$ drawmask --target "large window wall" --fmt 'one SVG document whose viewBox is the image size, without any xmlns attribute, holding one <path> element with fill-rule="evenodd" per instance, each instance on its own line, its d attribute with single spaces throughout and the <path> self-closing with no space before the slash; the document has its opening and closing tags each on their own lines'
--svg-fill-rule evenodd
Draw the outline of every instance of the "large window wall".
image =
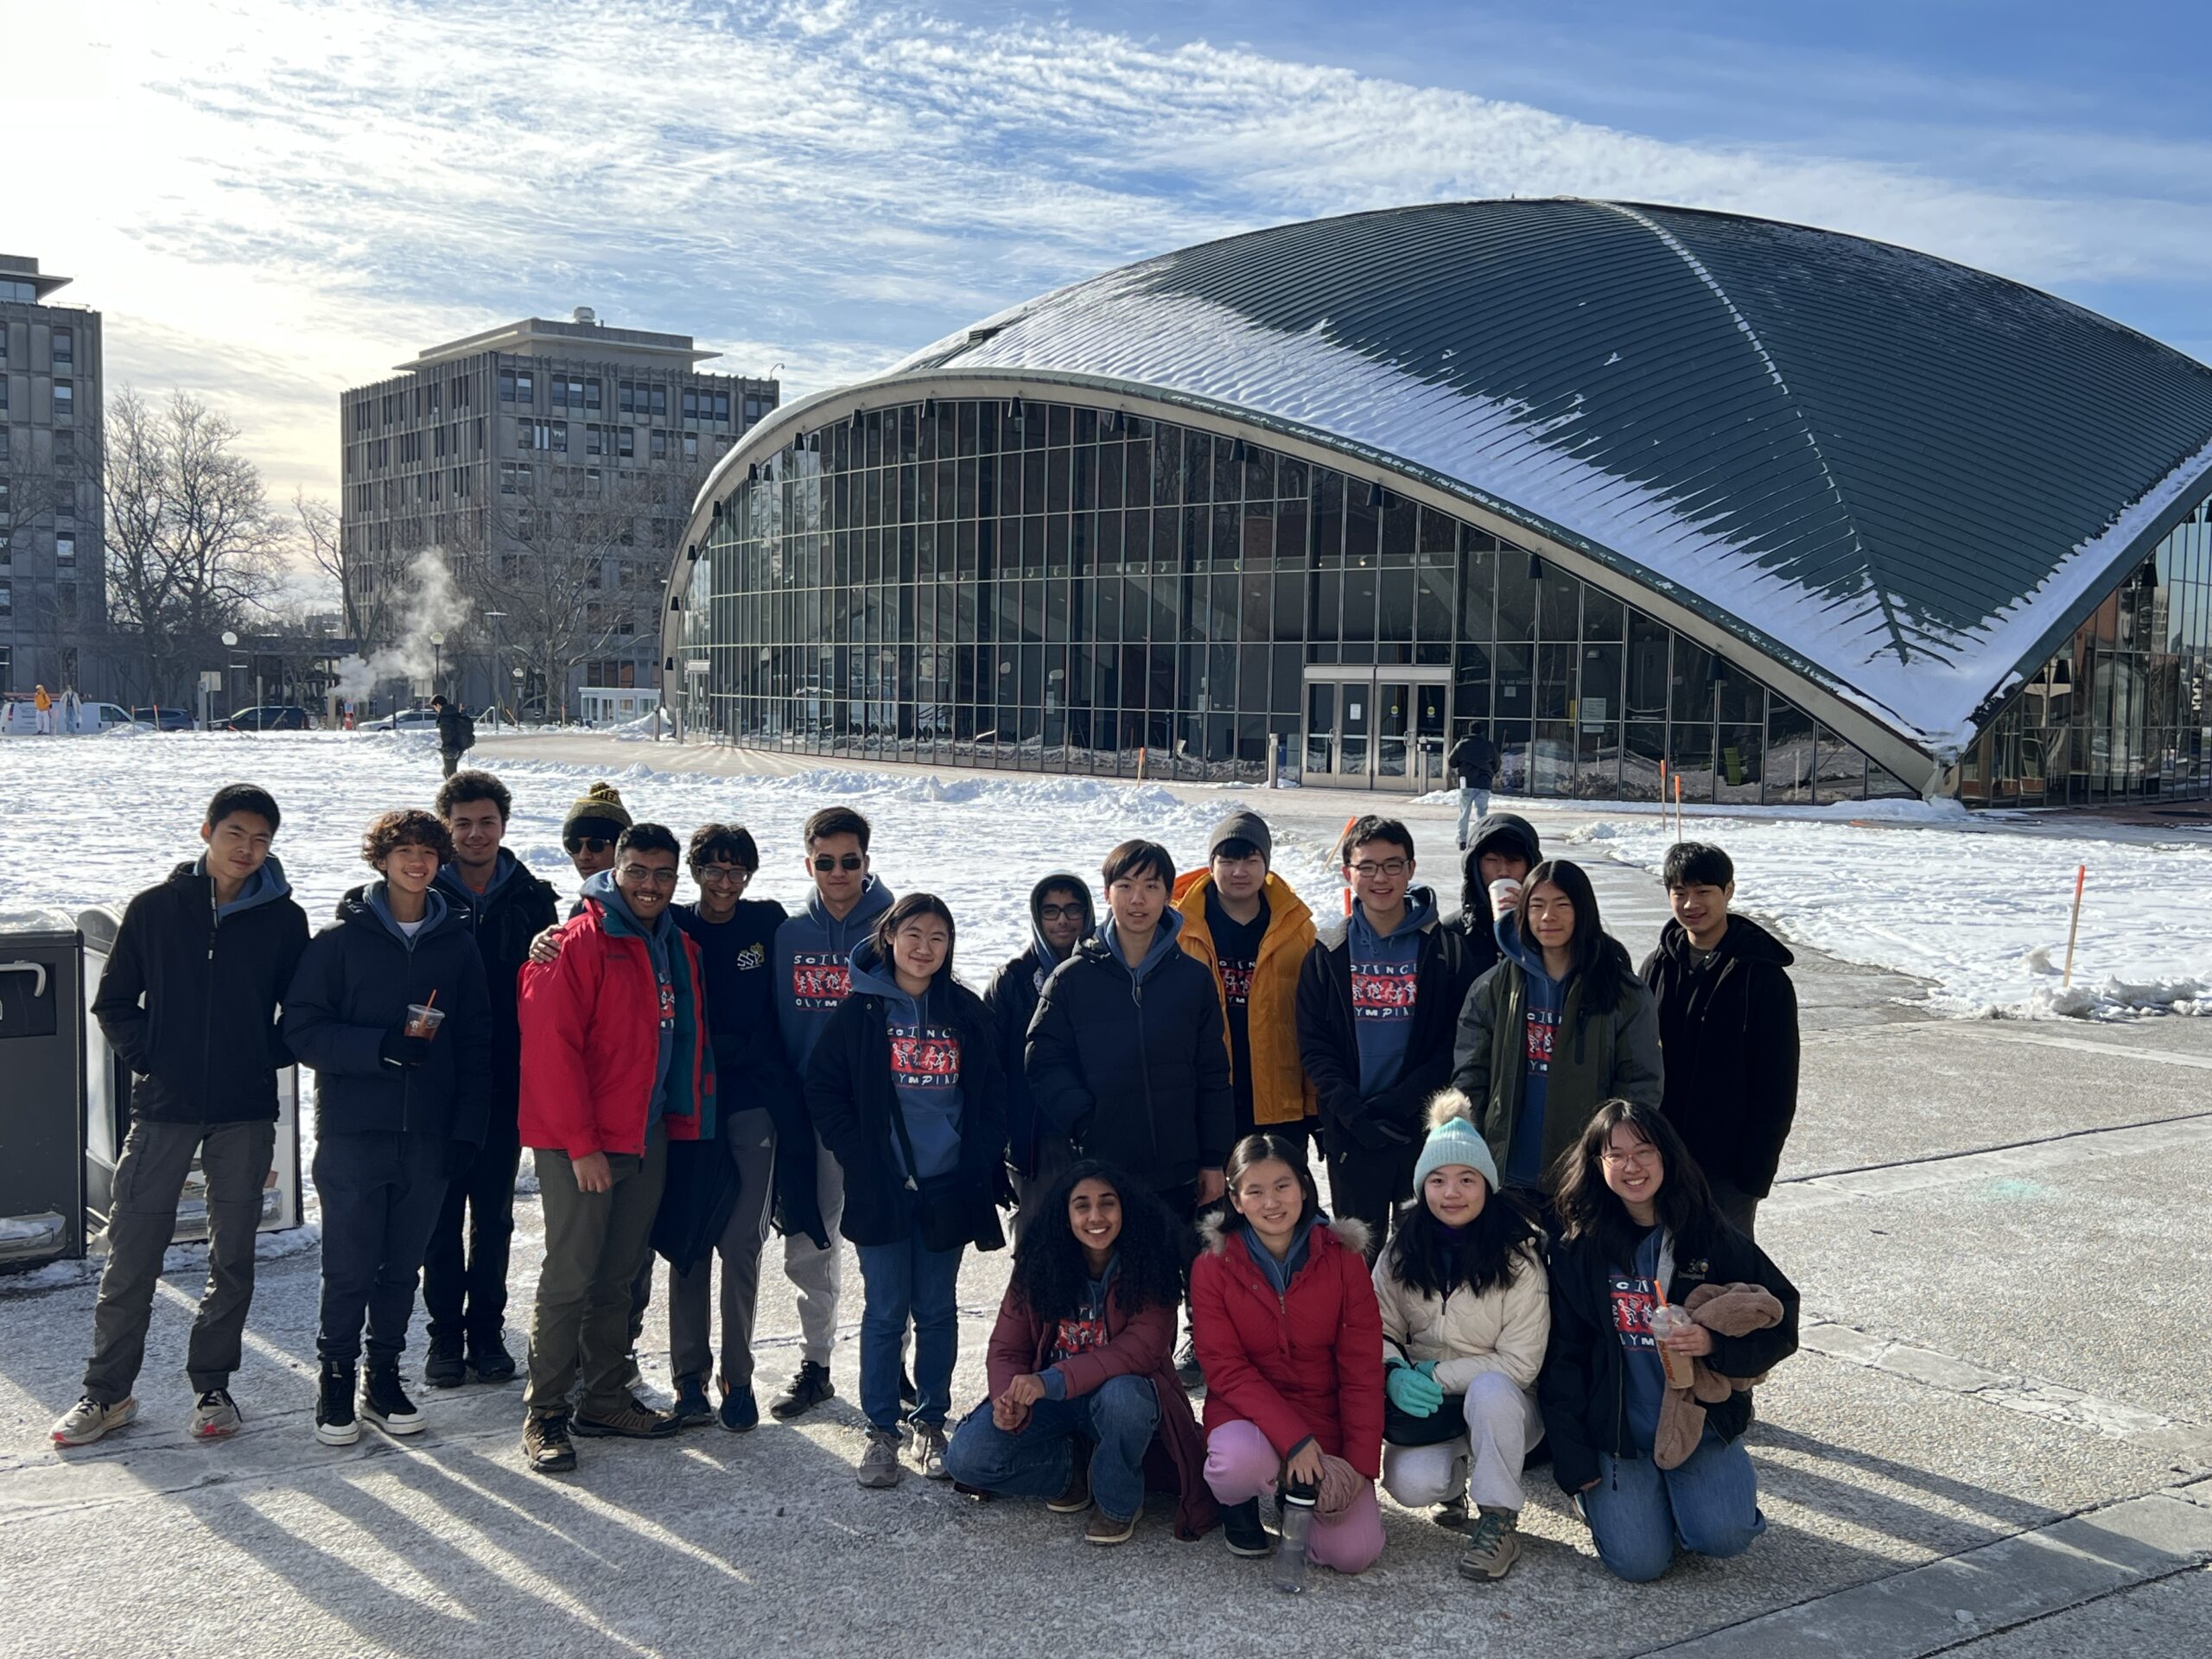
<svg viewBox="0 0 2212 1659">
<path fill-rule="evenodd" d="M 916 760 L 1055 772 L 1256 780 L 1344 749 L 1316 747 L 1315 722 L 1344 719 L 1345 697 L 1311 695 L 1317 686 L 1412 687 L 1401 769 L 1371 768 L 1377 786 L 1414 789 L 1440 779 L 1444 750 L 1464 730 L 1487 730 L 1503 753 L 1505 787 L 1534 795 L 1657 798 L 1663 761 L 1691 802 L 1812 802 L 1914 792 L 1785 699 L 1633 607 L 1478 529 L 1343 473 L 1195 429 L 1065 404 L 942 399 L 876 411 L 812 432 L 729 487 L 685 585 L 677 665 L 690 729 L 728 741 L 840 757 Z"/>
</svg>

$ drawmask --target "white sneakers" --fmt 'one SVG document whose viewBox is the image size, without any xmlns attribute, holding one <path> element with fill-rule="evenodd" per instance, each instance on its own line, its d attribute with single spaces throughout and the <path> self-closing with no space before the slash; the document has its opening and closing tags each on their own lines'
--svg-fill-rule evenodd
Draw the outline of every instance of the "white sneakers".
<svg viewBox="0 0 2212 1659">
<path fill-rule="evenodd" d="M 139 1407 L 134 1396 L 106 1406 L 89 1396 L 82 1398 L 53 1426 L 51 1432 L 52 1441 L 59 1446 L 80 1446 L 96 1442 L 111 1431 L 134 1421 Z"/>
</svg>

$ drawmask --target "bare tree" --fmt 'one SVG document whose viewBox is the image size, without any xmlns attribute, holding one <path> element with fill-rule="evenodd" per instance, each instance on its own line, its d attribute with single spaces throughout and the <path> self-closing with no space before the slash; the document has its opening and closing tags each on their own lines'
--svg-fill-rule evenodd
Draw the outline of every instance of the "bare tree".
<svg viewBox="0 0 2212 1659">
<path fill-rule="evenodd" d="M 283 531 L 269 508 L 258 468 L 234 451 L 237 426 L 188 392 L 175 391 L 164 409 L 155 410 L 127 387 L 107 407 L 107 461 L 104 480 L 109 606 L 120 650 L 135 646 L 149 694 L 175 693 L 196 667 L 216 658 L 221 632 L 242 626 L 279 583 Z"/>
<path fill-rule="evenodd" d="M 340 513 L 328 501 L 297 492 L 293 505 L 301 548 L 310 565 L 329 578 L 340 594 L 344 630 L 363 653 L 388 641 L 391 622 L 391 593 L 387 586 L 376 582 L 374 562 L 346 543 L 342 536 Z"/>
</svg>

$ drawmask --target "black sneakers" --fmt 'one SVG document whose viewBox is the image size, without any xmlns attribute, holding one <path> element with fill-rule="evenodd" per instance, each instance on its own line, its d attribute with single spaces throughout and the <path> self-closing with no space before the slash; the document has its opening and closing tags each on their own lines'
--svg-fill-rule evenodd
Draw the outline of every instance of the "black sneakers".
<svg viewBox="0 0 2212 1659">
<path fill-rule="evenodd" d="M 358 1370 L 352 1363 L 325 1360 L 321 1370 L 315 1417 L 315 1435 L 324 1444 L 335 1446 L 351 1445 L 358 1440 L 360 1431 L 355 1408 Z"/>
<path fill-rule="evenodd" d="M 361 1402 L 361 1414 L 391 1434 L 404 1435 L 420 1433 L 425 1424 L 418 1408 L 406 1394 L 401 1382 L 397 1358 L 388 1361 L 371 1360 Z"/>
<path fill-rule="evenodd" d="M 438 1336 L 431 1338 L 423 1373 L 426 1384 L 435 1389 L 445 1389 L 461 1387 L 467 1380 L 462 1339 L 451 1336 Z"/>
<path fill-rule="evenodd" d="M 1255 1498 L 1238 1504 L 1221 1506 L 1221 1514 L 1225 1540 L 1231 1554 L 1241 1557 L 1265 1557 L 1272 1553 L 1272 1543 L 1260 1520 L 1258 1499 Z"/>
<path fill-rule="evenodd" d="M 674 1402 L 670 1413 L 683 1428 L 702 1425 L 715 1421 L 715 1408 L 709 1400 L 702 1379 L 688 1377 L 677 1381 Z"/>
<path fill-rule="evenodd" d="M 803 1361 L 788 1388 L 770 1406 L 771 1414 L 780 1421 L 791 1421 L 836 1395 L 827 1366 L 810 1361 Z"/>
<path fill-rule="evenodd" d="M 502 1332 L 495 1332 L 480 1336 L 471 1334 L 467 1340 L 467 1363 L 480 1382 L 490 1384 L 504 1383 L 513 1379 L 518 1371 L 518 1363 L 505 1344 Z"/>
</svg>

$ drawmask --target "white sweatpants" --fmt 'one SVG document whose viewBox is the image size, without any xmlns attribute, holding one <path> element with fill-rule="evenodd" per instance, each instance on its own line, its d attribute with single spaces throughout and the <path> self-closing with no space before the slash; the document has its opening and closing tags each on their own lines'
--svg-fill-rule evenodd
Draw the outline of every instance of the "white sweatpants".
<svg viewBox="0 0 2212 1659">
<path fill-rule="evenodd" d="M 1523 1506 L 1522 1472 L 1528 1446 L 1541 1434 L 1540 1414 L 1533 1394 L 1521 1389 L 1502 1373 L 1491 1372 L 1478 1376 L 1463 1398 L 1466 1434 L 1428 1446 L 1383 1446 L 1382 1480 L 1385 1490 L 1401 1506 L 1418 1508 L 1442 1503 L 1465 1491 L 1471 1504 L 1517 1511 Z"/>
</svg>

